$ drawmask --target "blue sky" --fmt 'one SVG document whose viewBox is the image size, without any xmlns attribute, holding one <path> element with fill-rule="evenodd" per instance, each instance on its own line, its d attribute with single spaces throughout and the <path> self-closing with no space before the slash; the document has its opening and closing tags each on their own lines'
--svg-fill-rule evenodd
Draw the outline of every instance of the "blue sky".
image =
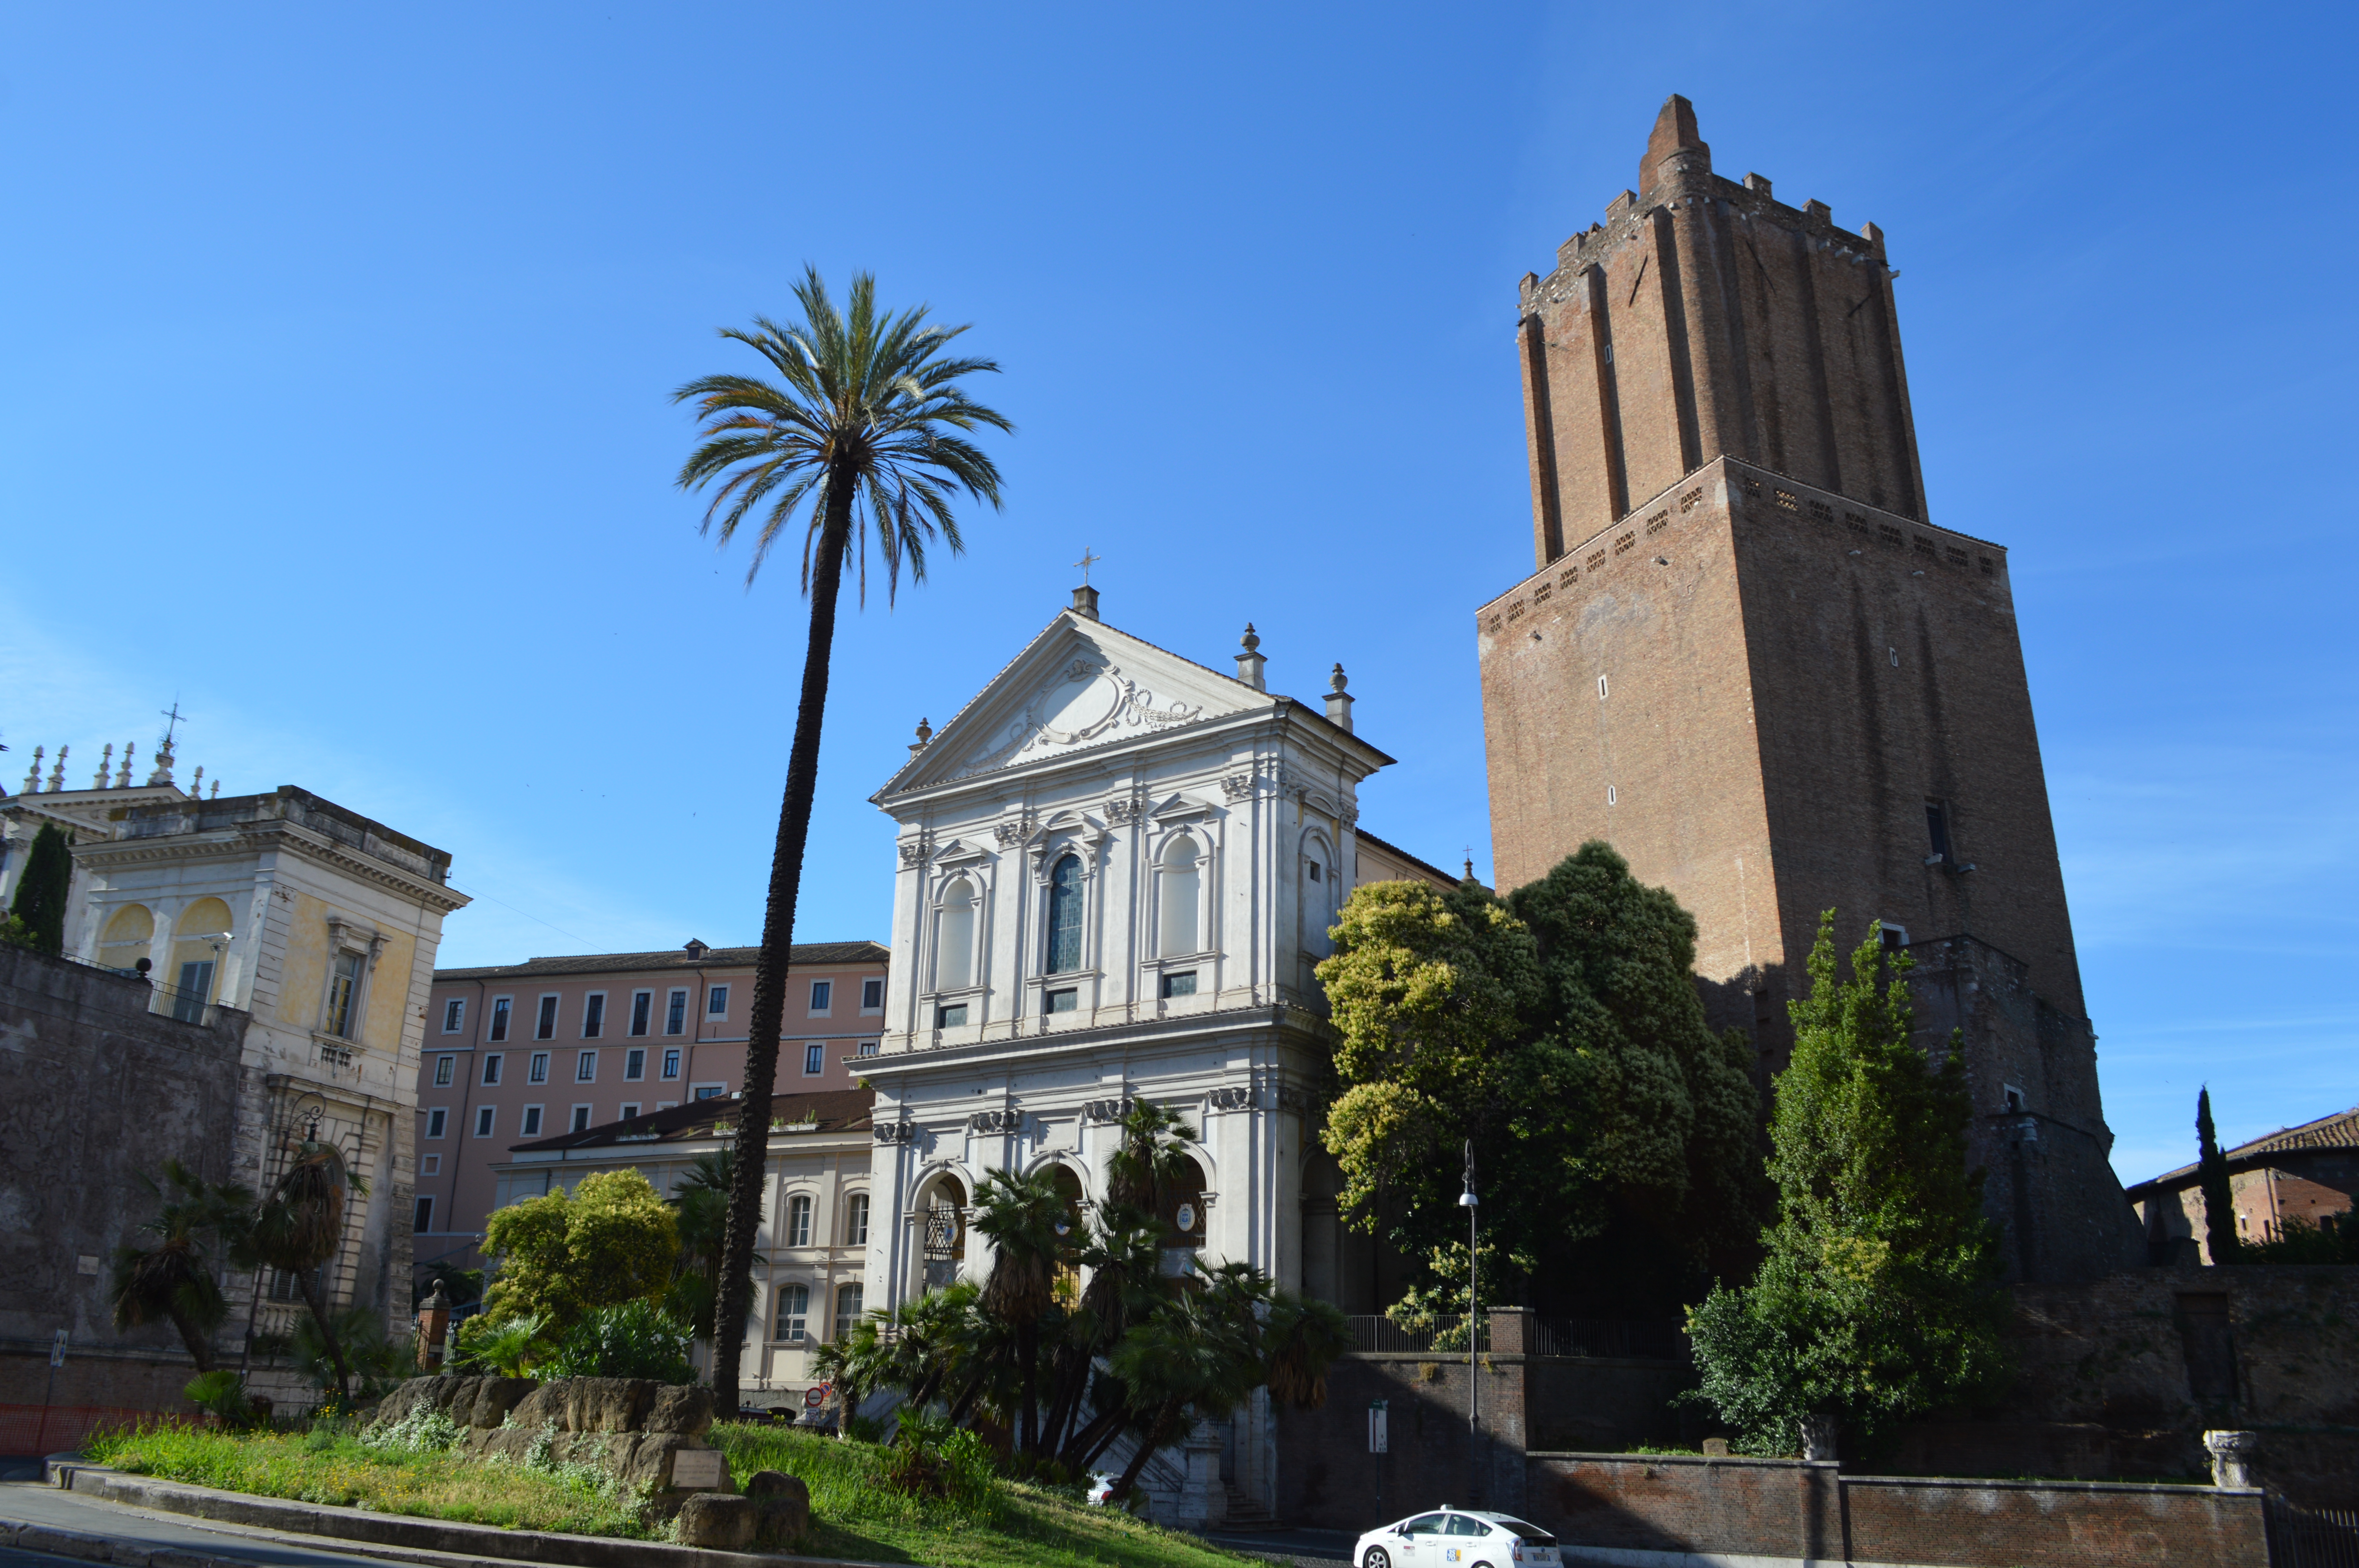
<svg viewBox="0 0 2359 1568">
<path fill-rule="evenodd" d="M 1689 94 L 1719 166 L 1887 232 L 1934 520 L 2007 543 L 2120 1170 L 2130 1180 L 2189 1159 L 2199 1081 L 2234 1138 L 2359 1103 L 2353 614 L 2345 604 L 2354 337 L 2350 6 L 1668 5 L 1636 7 L 30 7 L 0 9 L 0 762 L 66 741 L 84 777 L 106 741 L 149 748 L 173 698 L 190 715 L 180 756 L 236 793 L 296 782 L 450 849 L 473 905 L 447 926 L 446 962 L 755 939 L 802 642 L 791 563 L 745 589 L 743 554 L 717 555 L 670 481 L 690 433 L 668 390 L 735 360 L 713 329 L 784 310 L 799 265 L 876 270 L 888 300 L 926 300 L 1006 368 L 982 391 L 1022 427 L 996 445 L 1010 498 L 924 586 L 843 619 L 800 932 L 812 939 L 886 934 L 889 827 L 867 804 L 922 715 L 940 721 L 1062 603 L 1086 545 L 1113 622 L 1212 664 L 1256 622 L 1276 688 L 1311 697 L 1335 660 L 1350 668 L 1362 731 L 1402 759 L 1363 796 L 1370 827 L 1440 861 L 1488 852 L 1471 611 L 1528 568 L 1528 502 L 1512 339 L 1516 283 L 1627 184 L 1662 97 Z"/>
</svg>

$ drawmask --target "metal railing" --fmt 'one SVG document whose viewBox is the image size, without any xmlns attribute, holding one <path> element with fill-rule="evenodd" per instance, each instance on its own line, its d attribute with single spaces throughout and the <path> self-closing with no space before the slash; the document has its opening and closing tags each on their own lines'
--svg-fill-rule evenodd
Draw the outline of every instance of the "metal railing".
<svg viewBox="0 0 2359 1568">
<path fill-rule="evenodd" d="M 1353 1315 L 1348 1318 L 1355 1352 L 1397 1354 L 1464 1352 L 1468 1351 L 1467 1319 L 1463 1314 L 1441 1315 L 1404 1324 L 1381 1314 Z M 1491 1349 L 1491 1339 L 1487 1323 L 1479 1326 L 1477 1350 Z"/>
<path fill-rule="evenodd" d="M 2272 1493 L 2267 1499 L 2267 1520 L 2271 1568 L 2359 1568 L 2359 1510 L 2305 1509 Z"/>
</svg>

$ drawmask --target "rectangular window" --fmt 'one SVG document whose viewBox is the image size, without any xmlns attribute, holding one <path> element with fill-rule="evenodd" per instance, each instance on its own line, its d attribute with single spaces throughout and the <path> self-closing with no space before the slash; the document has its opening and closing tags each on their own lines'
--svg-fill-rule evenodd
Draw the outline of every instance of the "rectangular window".
<svg viewBox="0 0 2359 1568">
<path fill-rule="evenodd" d="M 869 1197 L 864 1193 L 855 1193 L 847 1199 L 845 1231 L 843 1244 L 849 1246 L 865 1246 L 868 1238 Z"/>
<path fill-rule="evenodd" d="M 837 1288 L 834 1336 L 839 1342 L 847 1339 L 862 1316 L 864 1290 L 864 1283 L 849 1283 Z"/>
<path fill-rule="evenodd" d="M 864 1057 L 878 1054 L 880 1042 L 872 1040 L 858 1043 L 856 1054 Z"/>
<path fill-rule="evenodd" d="M 488 1038 L 492 1043 L 505 1043 L 508 1038 L 513 1000 L 506 996 L 493 999 L 491 1022 Z"/>
<path fill-rule="evenodd" d="M 1321 863 L 1315 860 L 1307 861 L 1309 880 L 1312 882 L 1320 882 L 1322 879 L 1322 872 Z"/>
<path fill-rule="evenodd" d="M 438 1056 L 433 1081 L 434 1087 L 450 1087 L 454 1082 L 456 1056 L 450 1054 Z"/>
<path fill-rule="evenodd" d="M 1944 802 L 1928 800 L 1925 808 L 1931 855 L 1928 863 L 1947 863 L 1952 855 Z"/>
<path fill-rule="evenodd" d="M 817 980 L 810 983 L 810 1012 L 814 1015 L 826 1015 L 832 1009 L 832 980 Z"/>
<path fill-rule="evenodd" d="M 666 1035 L 678 1035 L 683 1033 L 689 993 L 685 989 L 679 989 L 669 991 L 664 1032 Z"/>
<path fill-rule="evenodd" d="M 483 1058 L 482 1076 L 482 1084 L 486 1087 L 497 1087 L 501 1082 L 504 1059 L 503 1054 L 491 1054 Z"/>
<path fill-rule="evenodd" d="M 700 1101 L 721 1097 L 725 1091 L 726 1086 L 723 1083 L 711 1083 L 691 1086 L 692 1098 Z"/>
<path fill-rule="evenodd" d="M 1905 927 L 1889 922 L 1878 921 L 1878 927 L 1882 947 L 1887 951 L 1904 949 L 1908 944 L 1908 936 Z"/>
<path fill-rule="evenodd" d="M 576 1081 L 580 1083 L 594 1082 L 598 1053 L 592 1049 L 578 1053 Z"/>
<path fill-rule="evenodd" d="M 805 1339 L 809 1302 L 809 1287 L 801 1284 L 781 1285 L 777 1290 L 774 1339 L 784 1342 L 799 1343 Z"/>
<path fill-rule="evenodd" d="M 729 987 L 724 984 L 709 988 L 707 1011 L 709 1017 L 722 1018 L 726 1016 L 729 993 Z"/>
<path fill-rule="evenodd" d="M 362 969 L 363 954 L 340 950 L 332 959 L 325 1020 L 324 1033 L 342 1038 L 351 1038 L 356 1020 L 355 1008 Z"/>
<path fill-rule="evenodd" d="M 474 1131 L 474 1136 L 480 1139 L 493 1137 L 495 1122 L 495 1107 L 484 1106 L 477 1108 Z"/>
<path fill-rule="evenodd" d="M 1165 999 L 1191 996 L 1197 993 L 1197 972 L 1191 971 L 1163 975 L 1161 982 L 1161 994 Z"/>
<path fill-rule="evenodd" d="M 582 1038 L 595 1039 L 602 1037 L 606 998 L 604 993 L 592 992 L 585 999 Z"/>
<path fill-rule="evenodd" d="M 435 1108 L 428 1111 L 426 1136 L 429 1139 L 441 1139 L 446 1135 L 447 1108 Z"/>
<path fill-rule="evenodd" d="M 813 1042 L 807 1044 L 805 1056 L 804 1072 L 806 1076 L 820 1076 L 824 1072 L 823 1046 L 821 1043 Z"/>
<path fill-rule="evenodd" d="M 964 1003 L 938 1007 L 936 1028 L 950 1028 L 965 1026 L 968 1017 L 968 1006 Z"/>
<path fill-rule="evenodd" d="M 788 1202 L 784 1240 L 786 1246 L 797 1248 L 810 1247 L 811 1242 L 812 1200 L 809 1195 L 797 1195 Z"/>
<path fill-rule="evenodd" d="M 1062 989 L 1046 993 L 1046 1011 L 1050 1013 L 1071 1012 L 1077 1009 L 1078 992 L 1076 989 Z"/>
<path fill-rule="evenodd" d="M 522 1136 L 528 1139 L 537 1138 L 541 1135 L 544 1107 L 540 1105 L 529 1105 L 523 1108 L 521 1129 Z"/>
<path fill-rule="evenodd" d="M 884 980 L 876 977 L 863 980 L 861 1006 L 864 1011 L 881 1011 L 884 1000 Z"/>
<path fill-rule="evenodd" d="M 531 1054 L 528 1068 L 528 1081 L 534 1085 L 548 1082 L 550 1057 L 548 1052 L 536 1052 Z"/>
<path fill-rule="evenodd" d="M 462 1032 L 465 1006 L 465 999 L 451 999 L 446 1001 L 442 1030 L 445 1034 L 455 1034 Z"/>
<path fill-rule="evenodd" d="M 653 993 L 647 990 L 637 990 L 633 995 L 628 1032 L 631 1036 L 645 1036 L 649 1033 Z"/>
<path fill-rule="evenodd" d="M 584 1131 L 590 1129 L 592 1107 L 586 1104 L 579 1104 L 572 1107 L 570 1131 L 576 1133 Z"/>
<path fill-rule="evenodd" d="M 541 1040 L 554 1039 L 560 999 L 556 994 L 540 997 L 535 1038 Z"/>
<path fill-rule="evenodd" d="M 677 1048 L 667 1048 L 663 1054 L 661 1075 L 664 1079 L 676 1081 L 681 1075 L 681 1052 Z"/>
<path fill-rule="evenodd" d="M 626 1052 L 625 1076 L 625 1081 L 638 1081 L 644 1079 L 647 1053 L 644 1048 L 635 1048 Z"/>
<path fill-rule="evenodd" d="M 438 1153 L 430 1153 L 421 1157 L 420 1166 L 421 1175 L 433 1176 L 439 1174 L 441 1156 Z"/>
<path fill-rule="evenodd" d="M 434 1200 L 430 1195 L 416 1198 L 413 1220 L 413 1229 L 415 1233 L 424 1235 L 431 1232 Z"/>
<path fill-rule="evenodd" d="M 620 1119 L 625 1120 L 635 1118 L 640 1114 L 640 1105 L 636 1102 L 624 1102 L 619 1108 Z"/>
</svg>

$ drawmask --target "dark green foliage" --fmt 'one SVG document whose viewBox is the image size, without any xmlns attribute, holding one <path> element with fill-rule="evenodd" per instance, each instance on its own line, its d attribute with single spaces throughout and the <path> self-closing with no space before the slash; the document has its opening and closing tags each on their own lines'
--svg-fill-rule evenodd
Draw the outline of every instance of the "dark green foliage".
<svg viewBox="0 0 2359 1568">
<path fill-rule="evenodd" d="M 696 1382 L 697 1375 L 688 1355 L 691 1334 L 660 1307 L 642 1298 L 590 1309 L 567 1331 L 554 1354 L 538 1368 L 547 1377 L 641 1378 L 678 1385 Z"/>
<path fill-rule="evenodd" d="M 2199 1139 L 2199 1187 L 2203 1195 L 2209 1259 L 2216 1266 L 2242 1261 L 2243 1248 L 2236 1231 L 2231 1178 L 2214 1130 L 2206 1087 L 2199 1089 L 2196 1123 Z"/>
<path fill-rule="evenodd" d="M 412 1311 L 417 1311 L 438 1284 L 442 1288 L 446 1299 L 454 1309 L 481 1301 L 485 1285 L 484 1270 L 460 1270 L 443 1259 L 423 1266 L 423 1273 L 413 1281 Z"/>
<path fill-rule="evenodd" d="M 2278 1223 L 2275 1234 L 2261 1242 L 2239 1244 L 2242 1260 L 2255 1263 L 2359 1265 L 2359 1216 L 2347 1212 L 2313 1221 L 2302 1217 L 2289 1217 Z"/>
<path fill-rule="evenodd" d="M 1710 1032 L 1693 979 L 1694 922 L 1667 892 L 1640 884 L 1611 848 L 1593 842 L 1504 902 L 1467 881 L 1447 892 L 1408 882 L 1370 884 L 1353 892 L 1334 927 L 1335 955 L 1319 967 L 1340 1037 L 1334 1065 L 1341 1087 L 1321 1137 L 1343 1171 L 1343 1209 L 1405 1255 L 1430 1260 L 1443 1292 L 1463 1289 L 1463 1214 L 1457 1206 L 1464 1141 L 1477 1149 L 1484 1244 L 1506 1259 L 1505 1292 L 1565 1291 L 1560 1281 L 1611 1278 L 1613 1301 L 1580 1304 L 1617 1315 L 1695 1300 L 1713 1271 L 1748 1267 L 1767 1195 L 1757 1174 L 1756 1101 L 1743 1041 Z M 1591 1250 L 1613 1255 L 1611 1274 L 1587 1261 Z"/>
<path fill-rule="evenodd" d="M 51 956 L 61 953 L 72 871 L 71 837 L 52 824 L 44 824 L 36 834 L 10 911 L 8 939 Z"/>
<path fill-rule="evenodd" d="M 1783 1206 L 1757 1277 L 1744 1290 L 1719 1288 L 1690 1315 L 1701 1395 L 1753 1453 L 1794 1453 L 1804 1416 L 1834 1416 L 1854 1450 L 1874 1454 L 1900 1421 L 1994 1394 L 2008 1375 L 2000 1332 L 2006 1312 L 1996 1233 L 1980 1208 L 1981 1174 L 1964 1167 L 1970 1111 L 1961 1044 L 1954 1039 L 1937 1072 L 1912 1043 L 1906 954 L 1886 955 L 1875 932 L 1852 955 L 1850 979 L 1838 981 L 1830 911 L 1810 957 L 1810 996 L 1789 1006 L 1798 1033 L 1791 1065 L 1777 1082 L 1770 1171 Z"/>
<path fill-rule="evenodd" d="M 341 1402 L 352 1398 L 354 1362 L 344 1354 L 338 1318 L 330 1314 L 319 1272 L 342 1245 L 348 1195 L 365 1195 L 366 1181 L 349 1173 L 333 1148 L 308 1141 L 299 1146 L 288 1167 L 255 1212 L 251 1228 L 243 1241 L 244 1261 L 276 1269 L 295 1280 L 310 1314 L 308 1322 L 298 1329 L 297 1357 Z M 382 1315 L 375 1318 L 376 1337 L 382 1339 Z"/>
<path fill-rule="evenodd" d="M 252 1226 L 253 1194 L 235 1184 L 208 1184 L 176 1158 L 165 1162 L 163 1183 L 141 1173 L 140 1180 L 158 1200 L 157 1213 L 139 1228 L 157 1238 L 152 1245 L 125 1245 L 115 1251 L 111 1302 L 115 1327 L 123 1331 L 159 1318 L 172 1322 L 201 1375 L 213 1370 L 210 1337 L 224 1320 L 229 1307 L 217 1282 L 222 1265 L 242 1249 Z"/>
</svg>

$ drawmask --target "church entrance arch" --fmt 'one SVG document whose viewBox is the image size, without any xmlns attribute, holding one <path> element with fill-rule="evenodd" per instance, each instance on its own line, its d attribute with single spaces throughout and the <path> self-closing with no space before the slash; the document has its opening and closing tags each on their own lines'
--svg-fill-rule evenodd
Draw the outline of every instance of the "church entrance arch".
<svg viewBox="0 0 2359 1568">
<path fill-rule="evenodd" d="M 963 1184 L 954 1175 L 945 1172 L 923 1185 L 917 1206 L 923 1289 L 927 1292 L 948 1287 L 959 1279 L 966 1256 L 966 1219 L 967 1195 Z"/>
</svg>

